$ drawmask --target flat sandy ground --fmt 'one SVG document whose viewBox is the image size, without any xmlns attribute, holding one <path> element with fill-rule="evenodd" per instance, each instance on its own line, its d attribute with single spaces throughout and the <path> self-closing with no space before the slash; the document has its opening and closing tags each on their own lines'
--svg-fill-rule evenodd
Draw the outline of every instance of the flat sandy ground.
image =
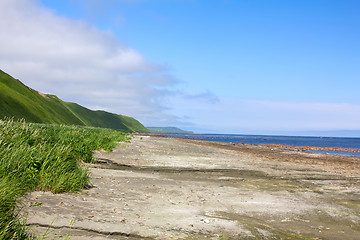
<svg viewBox="0 0 360 240">
<path fill-rule="evenodd" d="M 72 239 L 313 239 L 360 239 L 360 158 L 287 151 L 265 147 L 225 143 L 214 143 L 149 136 L 135 135 L 131 143 L 121 143 L 112 153 L 100 152 L 95 153 L 97 163 L 89 165 L 92 179 L 90 188 L 79 193 L 55 194 L 48 192 L 32 192 L 27 198 L 23 212 L 28 215 L 28 221 L 35 235 L 43 234 L 48 230 L 48 238 L 63 237 L 70 233 Z"/>
</svg>

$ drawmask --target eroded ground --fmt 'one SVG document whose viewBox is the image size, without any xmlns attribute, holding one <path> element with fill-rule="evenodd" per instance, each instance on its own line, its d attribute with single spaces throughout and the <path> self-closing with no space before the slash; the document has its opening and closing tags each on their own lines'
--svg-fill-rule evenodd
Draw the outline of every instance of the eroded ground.
<svg viewBox="0 0 360 240">
<path fill-rule="evenodd" d="M 148 136 L 135 136 L 131 144 L 121 144 L 111 153 L 99 152 L 95 154 L 99 163 L 90 165 L 92 177 L 92 187 L 77 194 L 54 194 L 47 192 L 34 192 L 29 195 L 24 212 L 28 214 L 28 224 L 35 226 L 31 229 L 36 235 L 43 234 L 49 228 L 49 238 L 63 237 L 69 233 L 72 239 L 360 239 L 360 171 L 358 158 L 324 156 L 326 155 L 297 153 L 251 146 L 239 146 L 231 144 L 209 143 Z M 42 205 L 30 207 L 28 205 Z"/>
</svg>

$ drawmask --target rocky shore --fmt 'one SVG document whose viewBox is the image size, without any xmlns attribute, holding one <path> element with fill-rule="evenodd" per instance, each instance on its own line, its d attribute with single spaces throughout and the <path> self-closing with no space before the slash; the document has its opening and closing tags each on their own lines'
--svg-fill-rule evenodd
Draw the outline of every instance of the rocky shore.
<svg viewBox="0 0 360 240">
<path fill-rule="evenodd" d="M 96 163 L 89 165 L 92 176 L 92 187 L 79 193 L 65 194 L 54 194 L 47 192 L 34 192 L 28 195 L 23 211 L 35 235 L 43 235 L 47 230 L 49 238 L 65 237 L 69 233 L 72 239 L 359 239 L 360 231 L 360 158 L 289 151 L 268 147 L 225 143 L 221 143 L 136 135 L 130 143 L 122 143 L 112 152 L 95 152 Z"/>
</svg>

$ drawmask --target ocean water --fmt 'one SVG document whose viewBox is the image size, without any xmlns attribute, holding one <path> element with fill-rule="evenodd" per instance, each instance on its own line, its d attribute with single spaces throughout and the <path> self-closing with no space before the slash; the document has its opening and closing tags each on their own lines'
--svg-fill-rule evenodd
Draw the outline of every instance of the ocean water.
<svg viewBox="0 0 360 240">
<path fill-rule="evenodd" d="M 360 138 L 351 138 L 329 137 L 313 137 L 291 136 L 281 136 L 259 135 L 246 135 L 224 134 L 187 134 L 169 133 L 164 135 L 172 137 L 186 138 L 190 139 L 199 140 L 212 141 L 223 142 L 236 143 L 255 144 L 259 145 L 272 144 L 276 144 L 296 146 L 309 146 L 316 147 L 339 148 L 345 148 L 360 149 Z M 344 152 L 340 151 L 318 150 L 309 150 L 306 152 L 313 152 L 335 154 L 360 157 L 360 152 Z"/>
</svg>

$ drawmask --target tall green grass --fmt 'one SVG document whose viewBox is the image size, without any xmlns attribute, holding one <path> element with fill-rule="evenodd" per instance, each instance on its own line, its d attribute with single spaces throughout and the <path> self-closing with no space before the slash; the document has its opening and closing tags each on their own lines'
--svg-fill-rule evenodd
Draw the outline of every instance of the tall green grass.
<svg viewBox="0 0 360 240">
<path fill-rule="evenodd" d="M 81 163 L 86 162 L 91 162 L 93 158 L 92 154 L 94 150 L 103 149 L 109 151 L 113 149 L 119 141 L 128 141 L 129 137 L 126 133 L 109 129 L 41 124 L 27 123 L 24 121 L 0 120 L 0 239 L 25 239 L 29 238 L 26 234 L 26 229 L 23 222 L 19 217 L 19 198 L 28 192 L 34 190 L 42 190 L 51 191 L 55 193 L 68 192 L 73 192 L 88 186 L 90 179 L 88 169 Z"/>
</svg>

